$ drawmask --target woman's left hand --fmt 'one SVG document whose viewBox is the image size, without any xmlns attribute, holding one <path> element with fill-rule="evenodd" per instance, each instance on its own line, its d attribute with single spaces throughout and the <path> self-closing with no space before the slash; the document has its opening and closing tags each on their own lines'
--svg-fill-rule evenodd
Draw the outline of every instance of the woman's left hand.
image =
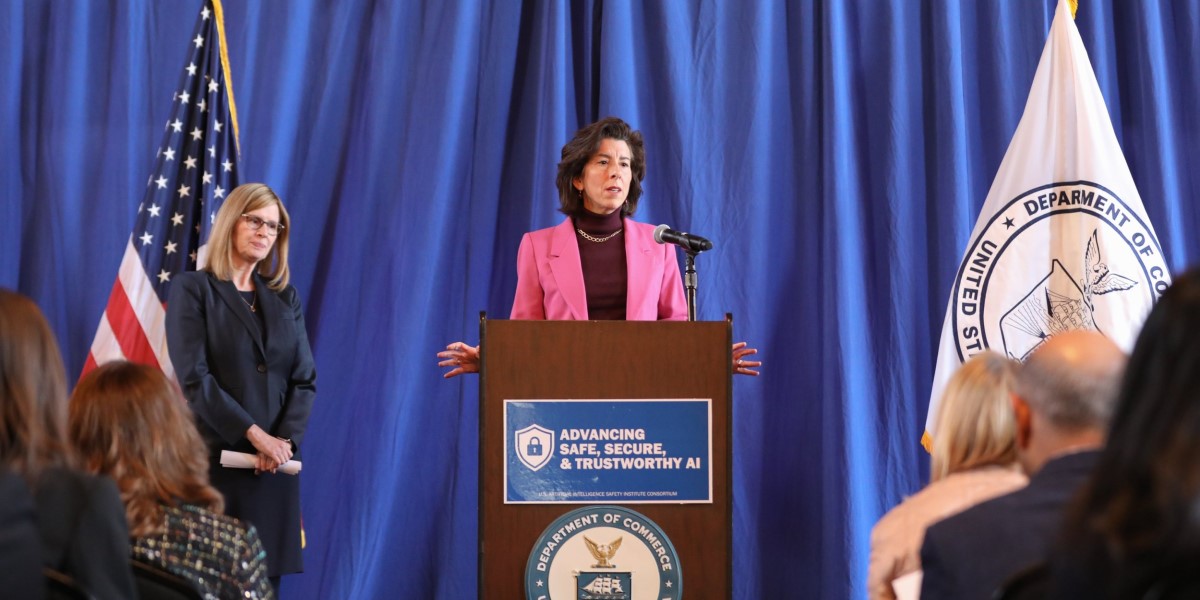
<svg viewBox="0 0 1200 600">
<path fill-rule="evenodd" d="M 461 342 L 455 342 L 447 345 L 446 350 L 437 353 L 437 357 L 442 360 L 438 363 L 438 367 L 455 367 L 444 374 L 445 379 L 466 373 L 477 373 L 480 368 L 480 354 L 478 346 L 471 346 Z"/>
<path fill-rule="evenodd" d="M 732 345 L 732 366 L 734 374 L 757 376 L 761 373 L 754 369 L 761 367 L 761 361 L 753 360 L 745 360 L 744 357 L 757 354 L 757 349 L 753 348 L 747 348 L 747 342 L 739 342 Z"/>
</svg>

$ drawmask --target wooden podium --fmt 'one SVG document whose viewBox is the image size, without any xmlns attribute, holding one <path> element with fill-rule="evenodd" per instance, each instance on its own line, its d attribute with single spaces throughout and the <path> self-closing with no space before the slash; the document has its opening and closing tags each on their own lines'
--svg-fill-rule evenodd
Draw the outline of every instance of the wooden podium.
<svg viewBox="0 0 1200 600">
<path fill-rule="evenodd" d="M 506 458 L 504 400 L 639 399 L 711 398 L 711 442 L 712 502 L 687 504 L 645 503 L 619 503 L 655 521 L 670 539 L 678 555 L 684 593 L 689 598 L 727 598 L 732 596 L 731 443 L 731 318 L 723 322 L 524 321 L 489 320 L 481 314 L 481 343 L 483 361 L 481 370 L 479 468 L 479 598 L 506 599 L 525 597 L 524 575 L 528 558 L 541 533 L 560 515 L 587 504 L 505 504 L 504 470 Z"/>
</svg>

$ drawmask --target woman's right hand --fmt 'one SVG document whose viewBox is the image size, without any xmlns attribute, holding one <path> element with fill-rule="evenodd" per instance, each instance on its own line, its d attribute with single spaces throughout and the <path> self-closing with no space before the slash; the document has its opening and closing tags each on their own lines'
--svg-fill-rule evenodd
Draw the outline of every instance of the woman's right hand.
<svg viewBox="0 0 1200 600">
<path fill-rule="evenodd" d="M 292 456 L 292 449 L 289 441 L 270 435 L 255 424 L 248 429 L 246 436 L 258 452 L 256 471 L 268 471 L 273 473 L 280 466 L 287 462 Z"/>
<path fill-rule="evenodd" d="M 448 345 L 445 350 L 437 353 L 438 358 L 443 359 L 438 363 L 438 367 L 455 367 L 443 375 L 446 379 L 466 373 L 475 373 L 479 371 L 480 365 L 480 352 L 478 346 L 474 347 L 461 342 L 455 342 Z"/>
</svg>

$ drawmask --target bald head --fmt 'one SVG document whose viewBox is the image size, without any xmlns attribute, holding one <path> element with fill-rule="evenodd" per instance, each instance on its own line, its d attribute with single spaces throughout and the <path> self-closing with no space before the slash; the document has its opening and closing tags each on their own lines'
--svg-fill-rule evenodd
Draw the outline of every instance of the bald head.
<svg viewBox="0 0 1200 600">
<path fill-rule="evenodd" d="M 1034 351 L 1018 371 L 1015 383 L 1015 393 L 1027 403 L 1030 409 L 1052 426 L 1063 431 L 1097 430 L 1104 431 L 1107 427 L 1114 408 L 1127 356 L 1110 340 L 1098 332 L 1081 330 L 1061 333 L 1050 338 Z"/>
</svg>

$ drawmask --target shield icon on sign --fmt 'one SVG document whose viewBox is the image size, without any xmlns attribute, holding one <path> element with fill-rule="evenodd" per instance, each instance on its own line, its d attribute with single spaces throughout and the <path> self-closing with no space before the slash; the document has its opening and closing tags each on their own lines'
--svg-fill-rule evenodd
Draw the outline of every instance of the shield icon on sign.
<svg viewBox="0 0 1200 600">
<path fill-rule="evenodd" d="M 548 464 L 553 455 L 554 441 L 554 432 L 534 423 L 528 427 L 517 431 L 515 435 L 515 451 L 520 462 L 533 471 L 537 471 Z"/>
</svg>

